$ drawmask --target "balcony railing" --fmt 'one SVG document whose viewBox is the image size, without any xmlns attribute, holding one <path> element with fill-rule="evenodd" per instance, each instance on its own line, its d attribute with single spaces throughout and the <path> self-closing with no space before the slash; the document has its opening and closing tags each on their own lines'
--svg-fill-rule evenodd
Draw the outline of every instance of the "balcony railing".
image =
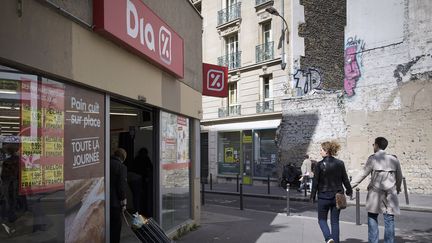
<svg viewBox="0 0 432 243">
<path fill-rule="evenodd" d="M 264 61 L 273 59 L 274 57 L 274 43 L 273 41 L 260 45 L 256 46 L 256 63 L 259 63 Z"/>
<path fill-rule="evenodd" d="M 221 66 L 225 66 L 229 68 L 227 69 L 235 69 L 240 67 L 241 61 L 241 53 L 240 51 L 238 52 L 232 53 L 224 56 L 218 57 L 218 65 Z"/>
<path fill-rule="evenodd" d="M 273 112 L 274 110 L 274 101 L 272 100 L 268 100 L 270 101 L 258 102 L 256 104 L 256 112 L 259 113 Z"/>
<path fill-rule="evenodd" d="M 241 17 L 241 2 L 239 2 L 237 3 L 232 5 L 226 8 L 219 11 L 218 12 L 218 25 L 221 25 L 229 22 L 239 18 Z"/>
<path fill-rule="evenodd" d="M 218 109 L 218 116 L 219 118 L 231 116 L 237 116 L 241 115 L 241 105 L 231 105 L 228 107 L 222 107 Z"/>
<path fill-rule="evenodd" d="M 256 6 L 263 4 L 263 3 L 273 1 L 271 0 L 256 0 Z"/>
</svg>

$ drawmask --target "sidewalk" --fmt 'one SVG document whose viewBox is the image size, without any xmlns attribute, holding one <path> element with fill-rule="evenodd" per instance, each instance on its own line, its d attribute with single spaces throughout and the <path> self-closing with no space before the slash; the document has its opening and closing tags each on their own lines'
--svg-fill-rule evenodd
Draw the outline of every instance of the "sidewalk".
<svg viewBox="0 0 432 243">
<path fill-rule="evenodd" d="M 399 202 L 401 210 L 424 212 L 432 212 L 432 195 L 408 194 L 409 198 L 409 204 L 406 204 L 404 191 L 399 194 Z M 277 186 L 270 186 L 270 194 L 268 194 L 268 189 L 267 185 L 258 186 L 256 185 L 243 185 L 243 195 L 253 197 L 270 198 L 286 200 L 287 191 L 282 188 Z M 231 195 L 238 195 L 237 188 L 237 184 L 225 183 L 212 184 L 212 191 L 210 188 L 210 184 L 205 184 L 205 193 L 213 193 Z M 295 201 L 308 201 L 310 194 L 309 192 L 305 198 L 304 191 L 299 192 L 295 189 L 290 189 L 290 200 Z M 360 190 L 360 205 L 364 207 L 367 192 Z M 355 205 L 355 189 L 354 191 L 353 200 L 348 200 L 348 205 Z"/>
<path fill-rule="evenodd" d="M 178 243 L 199 242 L 224 242 L 222 243 L 252 242 L 265 243 L 270 242 L 274 243 L 283 242 L 298 243 L 325 242 L 317 222 L 317 219 L 313 217 L 297 216 L 288 216 L 281 214 L 251 210 L 240 210 L 228 207 L 212 205 L 206 205 L 202 207 L 201 220 L 201 227 L 197 230 L 189 233 L 176 242 Z M 353 223 L 340 221 L 340 238 L 341 242 L 350 243 L 367 243 L 367 225 L 356 225 Z M 396 242 L 431 242 L 430 236 L 425 236 L 421 233 L 411 232 L 406 232 L 396 229 Z M 383 233 L 384 229 L 380 225 L 380 239 L 383 239 Z"/>
</svg>

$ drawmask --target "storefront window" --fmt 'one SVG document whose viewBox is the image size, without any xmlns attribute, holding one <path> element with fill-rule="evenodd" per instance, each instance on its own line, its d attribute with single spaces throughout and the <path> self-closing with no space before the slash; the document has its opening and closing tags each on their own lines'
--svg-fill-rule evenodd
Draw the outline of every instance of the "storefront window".
<svg viewBox="0 0 432 243">
<path fill-rule="evenodd" d="M 276 129 L 270 129 L 268 130 L 256 130 L 254 133 L 254 139 L 255 137 L 254 146 L 255 159 L 254 164 L 254 177 L 265 177 L 269 176 L 273 178 L 277 178 L 277 148 L 274 141 Z"/>
<path fill-rule="evenodd" d="M 190 189 L 191 185 L 190 180 L 190 125 L 188 118 L 161 111 L 160 116 L 160 122 L 161 130 L 160 139 L 161 143 L 160 150 L 161 168 L 160 181 L 160 185 L 162 201 L 162 226 L 165 230 L 169 230 L 191 218 L 191 213 L 190 206 L 191 200 Z"/>
<path fill-rule="evenodd" d="M 0 169 L 1 173 L 0 208 L 0 242 L 105 242 L 105 206 L 104 169 L 104 96 L 72 86 L 38 76 L 28 75 L 12 69 L 0 66 Z"/>
<path fill-rule="evenodd" d="M 235 175 L 240 173 L 240 132 L 225 132 L 219 133 L 218 142 L 218 173 L 221 175 Z"/>
</svg>

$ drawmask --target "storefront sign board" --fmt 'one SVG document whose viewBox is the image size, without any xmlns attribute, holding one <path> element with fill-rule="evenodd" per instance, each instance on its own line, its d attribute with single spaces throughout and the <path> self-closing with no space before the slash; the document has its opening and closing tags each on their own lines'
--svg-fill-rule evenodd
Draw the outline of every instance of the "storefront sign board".
<svg viewBox="0 0 432 243">
<path fill-rule="evenodd" d="M 137 54 L 145 57 L 155 64 L 162 67 L 175 76 L 180 78 L 184 78 L 184 46 L 183 39 L 156 14 L 140 0 L 94 0 L 93 12 L 94 24 L 94 30 L 127 48 Z"/>
</svg>

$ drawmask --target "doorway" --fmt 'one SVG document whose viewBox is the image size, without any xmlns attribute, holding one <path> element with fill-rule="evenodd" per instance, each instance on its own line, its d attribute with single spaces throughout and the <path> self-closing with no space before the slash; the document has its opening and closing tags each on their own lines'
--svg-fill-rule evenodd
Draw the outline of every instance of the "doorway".
<svg viewBox="0 0 432 243">
<path fill-rule="evenodd" d="M 209 183 L 208 182 L 209 169 L 208 160 L 208 133 L 201 133 L 200 137 L 201 145 L 201 162 L 200 166 L 201 170 L 201 182 Z"/>
<path fill-rule="evenodd" d="M 112 156 L 115 149 L 120 148 L 126 149 L 127 157 L 124 163 L 128 169 L 127 178 L 129 187 L 127 194 L 128 209 L 132 212 L 137 212 L 146 217 L 154 217 L 156 208 L 155 184 L 156 178 L 156 170 L 158 163 L 156 163 L 155 141 L 156 137 L 155 120 L 155 113 L 154 109 L 142 106 L 138 106 L 117 100 L 111 99 L 110 106 L 110 151 Z"/>
</svg>

